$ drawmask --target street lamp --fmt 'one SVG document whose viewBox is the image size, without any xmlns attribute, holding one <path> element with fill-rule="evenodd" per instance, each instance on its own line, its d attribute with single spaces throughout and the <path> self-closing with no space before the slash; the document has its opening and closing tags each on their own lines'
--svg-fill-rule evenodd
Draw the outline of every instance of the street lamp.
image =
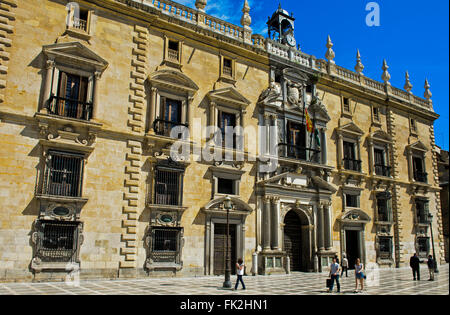
<svg viewBox="0 0 450 315">
<path fill-rule="evenodd" d="M 435 253 L 435 249 L 434 242 L 432 226 L 433 215 L 430 213 L 428 213 L 428 221 L 430 225 L 431 240 L 432 244 L 433 255 L 434 265 L 434 272 L 436 273 L 440 272 L 438 270 L 437 264 L 437 261 Z"/>
<path fill-rule="evenodd" d="M 225 280 L 223 284 L 223 288 L 231 288 L 232 286 L 230 279 L 231 272 L 230 267 L 229 243 L 229 212 L 232 208 L 232 203 L 231 198 L 227 195 L 223 203 L 225 210 L 226 208 L 227 214 L 227 224 L 226 222 L 227 227 L 226 246 L 226 259 L 225 276 Z"/>
</svg>

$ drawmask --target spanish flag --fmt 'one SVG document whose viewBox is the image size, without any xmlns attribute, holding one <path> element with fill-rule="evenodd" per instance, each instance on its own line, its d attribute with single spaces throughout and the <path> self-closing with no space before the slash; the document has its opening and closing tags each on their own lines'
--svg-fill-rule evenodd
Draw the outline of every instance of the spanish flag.
<svg viewBox="0 0 450 315">
<path fill-rule="evenodd" d="M 311 133 L 314 131 L 314 128 L 312 120 L 311 120 L 307 109 L 305 108 L 306 125 L 307 130 L 310 134 Z"/>
</svg>

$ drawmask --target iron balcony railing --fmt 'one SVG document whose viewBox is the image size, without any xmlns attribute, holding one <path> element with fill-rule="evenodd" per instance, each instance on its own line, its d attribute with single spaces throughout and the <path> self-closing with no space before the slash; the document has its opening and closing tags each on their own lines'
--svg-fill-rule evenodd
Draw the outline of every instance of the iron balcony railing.
<svg viewBox="0 0 450 315">
<path fill-rule="evenodd" d="M 280 156 L 306 161 L 320 162 L 320 150 L 298 146 L 292 144 L 284 143 L 280 143 L 281 144 L 278 144 Z"/>
<path fill-rule="evenodd" d="M 381 176 L 390 177 L 391 175 L 391 168 L 392 167 L 381 164 L 375 164 L 375 174 Z"/>
<path fill-rule="evenodd" d="M 362 161 L 348 158 L 344 158 L 343 160 L 344 164 L 344 168 L 348 170 L 356 171 L 357 172 L 361 172 L 361 165 Z"/>
<path fill-rule="evenodd" d="M 82 179 L 83 157 L 69 153 L 49 152 L 49 160 L 45 169 L 43 183 L 41 191 L 43 195 L 61 196 L 72 197 L 81 197 L 82 191 Z"/>
<path fill-rule="evenodd" d="M 183 126 L 187 128 L 189 126 L 188 124 L 184 124 L 180 122 L 164 120 L 162 119 L 156 119 L 153 123 L 153 128 L 156 134 L 168 137 L 170 137 L 171 129 L 177 126 Z M 182 137 L 181 132 L 178 137 L 180 140 Z"/>
<path fill-rule="evenodd" d="M 37 246 L 37 255 L 42 261 L 49 262 L 73 262 L 76 260 L 76 256 L 78 240 L 78 222 L 67 222 L 45 221 L 40 221 L 40 226 L 38 232 L 40 236 Z"/>
<path fill-rule="evenodd" d="M 419 171 L 414 171 L 414 180 L 418 182 L 427 183 L 427 175 L 429 175 L 425 172 Z"/>
<path fill-rule="evenodd" d="M 48 110 L 50 114 L 67 117 L 85 120 L 90 120 L 92 116 L 92 103 L 66 98 L 61 97 L 52 95 L 49 100 L 48 105 Z"/>
</svg>

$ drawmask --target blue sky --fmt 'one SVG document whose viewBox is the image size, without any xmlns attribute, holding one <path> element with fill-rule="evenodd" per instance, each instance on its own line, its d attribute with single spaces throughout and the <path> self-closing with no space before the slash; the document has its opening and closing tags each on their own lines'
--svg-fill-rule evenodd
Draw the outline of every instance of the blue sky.
<svg viewBox="0 0 450 315">
<path fill-rule="evenodd" d="M 425 1 L 407 0 L 347 0 L 343 1 L 329 0 L 316 1 L 296 0 L 249 0 L 253 32 L 267 36 L 266 20 L 277 9 L 280 2 L 283 9 L 293 13 L 295 18 L 295 37 L 302 51 L 323 59 L 326 51 L 326 39 L 329 34 L 334 45 L 335 63 L 353 71 L 356 61 L 356 49 L 360 50 L 365 75 L 381 82 L 383 58 L 387 60 L 392 86 L 403 89 L 405 81 L 405 71 L 409 72 L 414 94 L 423 98 L 425 78 L 428 78 L 431 88 L 434 110 L 441 116 L 435 123 L 436 144 L 444 149 L 449 150 L 449 2 L 445 0 L 431 0 Z M 206 13 L 240 26 L 241 12 L 244 0 L 207 0 Z M 365 6 L 370 2 L 376 2 L 380 8 L 380 26 L 370 27 L 366 25 L 366 17 L 369 13 Z M 174 0 L 190 7 L 195 8 L 195 0 Z"/>
</svg>

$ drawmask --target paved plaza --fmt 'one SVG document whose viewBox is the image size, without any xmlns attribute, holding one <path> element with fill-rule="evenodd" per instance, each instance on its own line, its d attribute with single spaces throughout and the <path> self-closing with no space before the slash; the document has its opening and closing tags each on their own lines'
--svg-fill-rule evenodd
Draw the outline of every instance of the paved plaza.
<svg viewBox="0 0 450 315">
<path fill-rule="evenodd" d="M 79 285 L 62 282 L 40 283 L 0 283 L 0 295 L 330 295 L 326 291 L 325 284 L 328 273 L 305 273 L 297 272 L 286 275 L 254 276 L 245 276 L 244 281 L 248 290 L 241 290 L 241 286 L 237 291 L 222 289 L 223 277 L 215 276 L 176 278 L 153 278 L 126 280 L 81 280 Z M 382 269 L 378 271 L 371 271 L 367 273 L 367 285 L 364 291 L 356 294 L 363 295 L 449 295 L 449 264 L 439 266 L 439 272 L 436 276 L 435 281 L 428 281 L 428 272 L 427 268 L 421 268 L 421 281 L 413 281 L 410 268 L 390 269 Z M 353 272 L 349 271 L 348 278 L 341 278 L 341 295 L 352 295 L 355 283 Z M 232 276 L 233 287 L 237 276 Z M 335 286 L 333 295 L 337 295 Z"/>
</svg>

